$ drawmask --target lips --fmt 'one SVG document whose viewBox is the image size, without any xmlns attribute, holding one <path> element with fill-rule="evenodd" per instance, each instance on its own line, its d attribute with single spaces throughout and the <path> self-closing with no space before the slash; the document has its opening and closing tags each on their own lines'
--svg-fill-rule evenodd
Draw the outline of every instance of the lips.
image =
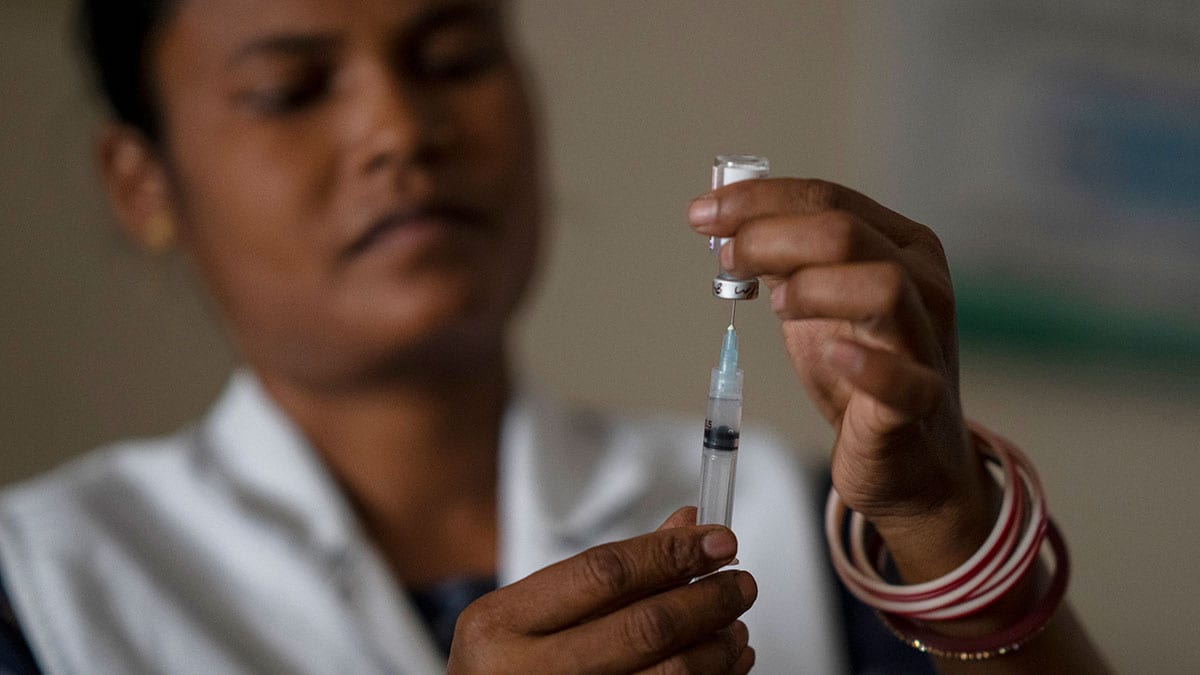
<svg viewBox="0 0 1200 675">
<path fill-rule="evenodd" d="M 412 237 L 437 232 L 449 234 L 483 230 L 486 219 L 483 212 L 466 206 L 453 204 L 435 204 L 416 208 L 392 210 L 373 220 L 360 235 L 353 239 L 344 252 L 347 258 L 357 257 L 376 247 L 386 240 L 402 238 L 405 234 Z"/>
</svg>

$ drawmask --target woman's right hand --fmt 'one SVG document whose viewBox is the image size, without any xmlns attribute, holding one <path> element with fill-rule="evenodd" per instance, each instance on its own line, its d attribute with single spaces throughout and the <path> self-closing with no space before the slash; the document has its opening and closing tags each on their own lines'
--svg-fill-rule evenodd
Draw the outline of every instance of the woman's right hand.
<svg viewBox="0 0 1200 675">
<path fill-rule="evenodd" d="M 754 663 L 754 650 L 747 646 L 748 630 L 737 618 L 753 604 L 758 590 L 751 575 L 743 571 L 721 571 L 690 584 L 691 580 L 714 571 L 733 560 L 737 546 L 733 533 L 721 526 L 695 526 L 695 508 L 678 509 L 657 531 L 619 542 L 600 545 L 534 573 L 524 579 L 483 596 L 465 609 L 458 620 L 449 662 L 448 673 L 577 673 L 581 672 L 746 673 Z"/>
</svg>

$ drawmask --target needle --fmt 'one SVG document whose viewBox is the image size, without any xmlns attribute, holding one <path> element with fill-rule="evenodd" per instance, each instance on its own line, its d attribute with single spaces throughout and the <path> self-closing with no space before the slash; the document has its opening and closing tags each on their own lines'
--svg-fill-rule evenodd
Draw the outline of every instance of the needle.
<svg viewBox="0 0 1200 675">
<path fill-rule="evenodd" d="M 737 300 L 731 300 L 731 313 L 729 325 L 730 328 L 734 328 L 735 323 Z"/>
</svg>

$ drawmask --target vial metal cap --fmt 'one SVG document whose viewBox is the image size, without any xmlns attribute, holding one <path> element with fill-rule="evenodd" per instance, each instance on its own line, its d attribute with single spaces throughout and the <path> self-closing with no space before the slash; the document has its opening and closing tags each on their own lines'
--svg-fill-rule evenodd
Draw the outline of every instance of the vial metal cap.
<svg viewBox="0 0 1200 675">
<path fill-rule="evenodd" d="M 740 181 L 767 177 L 769 173 L 769 162 L 767 158 L 754 155 L 718 155 L 714 158 L 712 173 L 712 190 Z M 757 278 L 745 279 L 738 279 L 719 269 L 712 286 L 713 295 L 720 298 L 735 300 L 745 300 L 757 298 L 759 290 L 759 282 Z M 710 237 L 708 243 L 710 251 L 717 252 L 730 238 Z"/>
<path fill-rule="evenodd" d="M 748 300 L 756 298 L 759 293 L 759 279 L 736 279 L 721 271 L 713 280 L 712 292 L 714 296 L 724 299 L 737 300 Z"/>
</svg>

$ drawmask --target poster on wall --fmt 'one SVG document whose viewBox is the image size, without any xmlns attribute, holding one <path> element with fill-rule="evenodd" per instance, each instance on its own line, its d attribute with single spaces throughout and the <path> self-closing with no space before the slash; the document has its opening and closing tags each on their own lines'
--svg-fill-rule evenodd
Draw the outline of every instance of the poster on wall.
<svg viewBox="0 0 1200 675">
<path fill-rule="evenodd" d="M 990 0 L 970 3 L 924 0 L 919 2 L 858 3 L 855 42 L 868 56 L 851 67 L 858 98 L 863 104 L 856 125 L 872 134 L 893 190 L 942 236 L 951 260 L 960 307 L 960 328 L 967 337 L 1042 349 L 1065 348 L 1165 360 L 1200 370 L 1200 3 L 1151 1 L 1134 3 L 1099 0 Z"/>
</svg>

